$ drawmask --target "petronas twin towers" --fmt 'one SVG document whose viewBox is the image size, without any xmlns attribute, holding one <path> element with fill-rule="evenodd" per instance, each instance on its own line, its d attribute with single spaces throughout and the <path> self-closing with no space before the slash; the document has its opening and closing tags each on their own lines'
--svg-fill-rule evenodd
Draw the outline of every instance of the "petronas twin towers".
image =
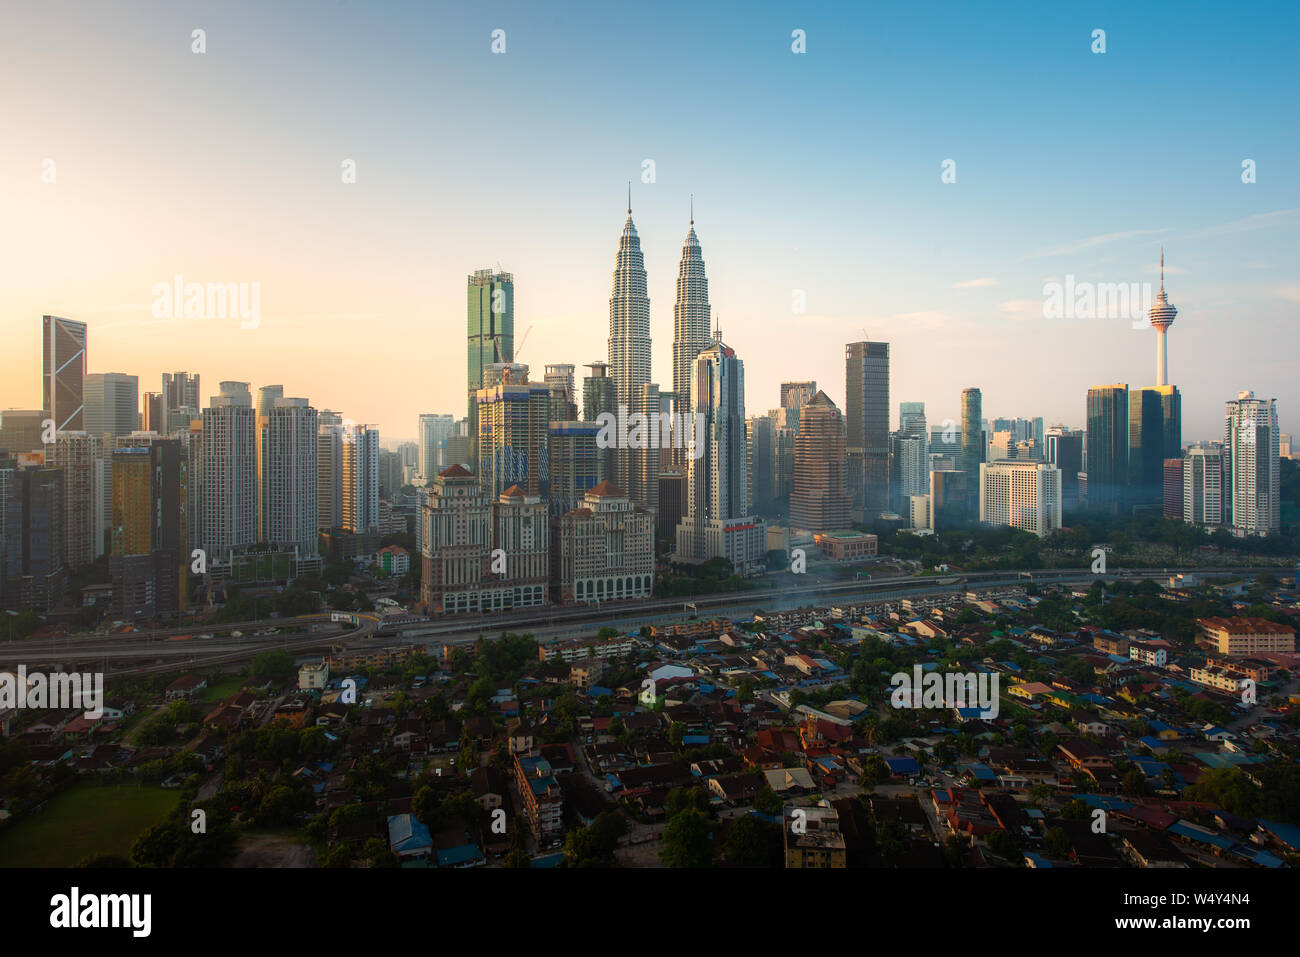
<svg viewBox="0 0 1300 957">
<path fill-rule="evenodd" d="M 610 375 L 614 380 L 618 404 L 633 412 L 661 412 L 659 388 L 651 382 L 651 343 L 647 278 L 638 234 L 633 221 L 629 194 L 627 217 L 620 239 L 612 283 L 608 348 Z M 674 311 L 673 374 L 674 413 L 689 410 L 690 375 L 694 358 L 710 344 L 711 315 L 707 282 L 700 244 L 694 229 L 693 208 L 689 228 L 683 247 L 676 288 Z M 647 450 L 652 454 L 618 456 L 617 483 L 629 492 L 634 501 L 649 507 L 657 506 L 659 450 Z M 674 456 L 683 456 L 682 450 L 673 450 Z"/>
</svg>

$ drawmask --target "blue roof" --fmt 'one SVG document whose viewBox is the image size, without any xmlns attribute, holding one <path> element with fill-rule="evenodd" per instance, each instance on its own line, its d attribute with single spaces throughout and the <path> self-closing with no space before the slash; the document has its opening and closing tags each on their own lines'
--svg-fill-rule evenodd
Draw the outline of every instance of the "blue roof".
<svg viewBox="0 0 1300 957">
<path fill-rule="evenodd" d="M 562 852 L 558 852 L 553 854 L 543 856 L 532 859 L 530 866 L 535 869 L 549 869 L 558 867 L 564 856 Z"/>
<path fill-rule="evenodd" d="M 893 774 L 915 774 L 920 772 L 920 766 L 915 759 L 907 757 L 893 757 L 884 759 L 887 766 Z"/>
<path fill-rule="evenodd" d="M 591 686 L 588 690 L 587 694 L 592 697 L 604 697 L 612 695 L 611 689 L 601 686 Z"/>
<path fill-rule="evenodd" d="M 1183 820 L 1179 820 L 1167 830 L 1171 832 L 1195 841 L 1208 844 L 1225 850 L 1231 848 L 1235 842 L 1231 839 L 1215 832 Z"/>
<path fill-rule="evenodd" d="M 1131 809 L 1134 805 L 1118 797 L 1089 793 L 1075 795 L 1074 797 L 1094 808 L 1103 808 L 1110 811 L 1118 811 Z"/>
<path fill-rule="evenodd" d="M 451 866 L 484 859 L 483 853 L 476 844 L 471 843 L 437 852 L 438 867 Z"/>
<path fill-rule="evenodd" d="M 432 842 L 428 828 L 411 813 L 388 816 L 389 842 L 395 852 L 408 852 L 431 848 Z"/>
<path fill-rule="evenodd" d="M 983 781 L 996 781 L 996 775 L 993 770 L 986 765 L 981 763 L 973 763 L 965 766 L 970 773 L 978 780 Z"/>
<path fill-rule="evenodd" d="M 1259 819 L 1258 823 L 1292 848 L 1300 848 L 1300 827 L 1292 824 L 1263 819 Z"/>
</svg>

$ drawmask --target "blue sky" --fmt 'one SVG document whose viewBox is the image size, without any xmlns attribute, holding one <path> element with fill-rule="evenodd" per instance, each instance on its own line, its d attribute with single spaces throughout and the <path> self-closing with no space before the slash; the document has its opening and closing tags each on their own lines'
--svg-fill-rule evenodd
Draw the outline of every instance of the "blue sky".
<svg viewBox="0 0 1300 957">
<path fill-rule="evenodd" d="M 957 415 L 961 388 L 980 386 L 987 417 L 1036 415 L 1079 426 L 1089 384 L 1153 384 L 1154 334 L 1117 319 L 1047 320 L 1040 315 L 1045 280 L 1156 283 L 1160 247 L 1166 247 L 1168 293 L 1181 312 L 1169 335 L 1170 379 L 1183 390 L 1186 440 L 1221 434 L 1223 402 L 1244 387 L 1278 399 L 1284 430 L 1300 400 L 1294 323 L 1300 313 L 1300 210 L 1296 4 L 903 5 L 904 9 L 822 4 L 516 4 L 352 3 L 7 3 L 0 12 L 0 102 L 11 146 L 0 157 L 7 218 L 0 406 L 32 407 L 39 395 L 39 315 L 54 311 L 91 324 L 90 371 L 132 371 L 152 390 L 164 369 L 198 369 L 210 394 L 222 378 L 276 383 L 394 436 L 412 436 L 418 412 L 463 410 L 464 275 L 495 264 L 515 273 L 517 336 L 532 328 L 521 361 L 585 363 L 606 355 L 609 284 L 628 180 L 649 274 L 655 381 L 670 382 L 673 288 L 692 191 L 715 314 L 746 365 L 749 412 L 774 407 L 780 380 L 813 378 L 843 402 L 843 343 L 868 336 L 893 343 L 893 403 L 923 400 L 933 422 Z M 150 288 L 179 272 L 192 280 L 261 282 L 264 319 L 255 331 L 219 321 L 159 325 L 149 315 Z M 39 182 L 44 159 L 58 161 L 57 184 Z M 207 53 L 191 52 L 191 30 L 207 30 Z M 356 160 L 357 183 L 340 183 L 342 160 Z M 506 54 L 491 53 L 491 31 L 506 30 Z M 791 53 L 793 29 L 806 31 L 807 53 Z M 1257 182 L 1241 183 L 1241 162 L 1255 160 Z M 956 183 L 939 181 L 944 159 L 956 161 Z M 1096 28 L 1106 30 L 1106 53 L 1090 52 Z M 655 161 L 655 183 L 640 182 L 643 160 Z M 794 290 L 806 294 L 806 313 L 791 312 Z"/>
</svg>

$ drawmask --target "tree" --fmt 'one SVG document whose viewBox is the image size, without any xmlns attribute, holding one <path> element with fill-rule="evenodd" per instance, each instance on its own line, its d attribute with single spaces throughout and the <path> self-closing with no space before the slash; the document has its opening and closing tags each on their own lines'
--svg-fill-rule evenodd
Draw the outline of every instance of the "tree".
<svg viewBox="0 0 1300 957">
<path fill-rule="evenodd" d="M 1071 842 L 1066 832 L 1059 826 L 1054 826 L 1047 831 L 1044 838 L 1044 848 L 1050 856 L 1059 859 L 1068 857 L 1071 849 Z"/>
<path fill-rule="evenodd" d="M 712 865 L 713 852 L 711 831 L 709 821 L 705 814 L 696 809 L 688 808 L 673 816 L 664 830 L 661 841 L 660 859 L 668 868 L 706 868 Z"/>
<path fill-rule="evenodd" d="M 756 796 L 753 803 L 754 810 L 760 813 L 771 817 L 775 817 L 781 814 L 783 809 L 783 801 L 769 785 L 765 784 Z"/>
<path fill-rule="evenodd" d="M 781 867 L 783 862 L 783 836 L 781 826 L 753 815 L 748 815 L 730 822 L 724 842 L 724 849 L 727 859 L 746 867 Z"/>
<path fill-rule="evenodd" d="M 295 670 L 293 657 L 287 652 L 281 649 L 271 649 L 262 652 L 255 656 L 250 666 L 250 674 L 255 677 L 266 677 L 278 682 L 283 682 L 288 680 Z"/>
</svg>

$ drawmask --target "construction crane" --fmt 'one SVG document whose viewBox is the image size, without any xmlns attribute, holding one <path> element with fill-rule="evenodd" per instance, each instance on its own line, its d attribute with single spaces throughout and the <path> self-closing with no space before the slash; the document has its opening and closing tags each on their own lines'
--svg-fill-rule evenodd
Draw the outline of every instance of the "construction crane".
<svg viewBox="0 0 1300 957">
<path fill-rule="evenodd" d="M 530 325 L 526 330 L 518 345 L 514 350 L 514 361 L 518 361 L 521 352 L 530 332 L 533 327 L 531 323 Z"/>
</svg>

